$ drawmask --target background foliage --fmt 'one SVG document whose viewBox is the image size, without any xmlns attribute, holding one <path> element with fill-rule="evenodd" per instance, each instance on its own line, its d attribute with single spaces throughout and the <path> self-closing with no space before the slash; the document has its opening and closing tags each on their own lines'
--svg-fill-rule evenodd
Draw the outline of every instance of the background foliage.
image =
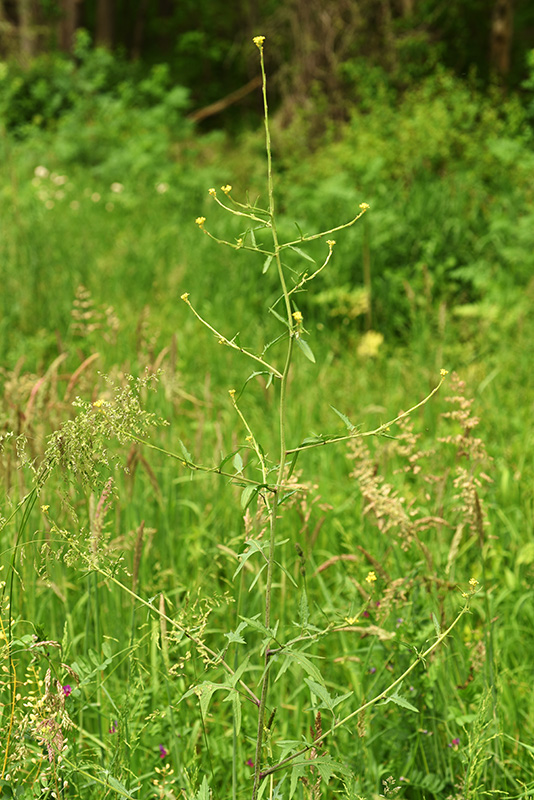
<svg viewBox="0 0 534 800">
<path fill-rule="evenodd" d="M 230 182 L 241 196 L 265 194 L 263 148 L 256 92 L 196 125 L 190 115 L 255 77 L 249 33 L 265 32 L 273 71 L 273 149 L 281 233 L 289 237 L 348 220 L 363 200 L 372 206 L 360 225 L 336 236 L 335 256 L 315 294 L 298 298 L 317 364 L 300 359 L 293 377 L 289 426 L 294 443 L 315 432 L 345 430 L 331 405 L 367 429 L 380 424 L 432 389 L 441 367 L 457 371 L 467 386 L 443 392 L 392 439 L 372 444 L 368 452 L 320 451 L 299 463 L 308 490 L 286 515 L 284 559 L 298 592 L 281 578 L 279 612 L 285 625 L 358 617 L 358 625 L 379 627 L 384 638 L 360 630 L 312 653 L 327 661 L 330 699 L 353 689 L 365 698 L 410 663 L 410 643 L 422 648 L 435 627 L 451 619 L 472 576 L 482 584 L 467 622 L 401 693 L 420 713 L 392 704 L 378 708 L 330 746 L 348 770 L 315 789 L 298 778 L 299 796 L 377 797 L 390 775 L 404 798 L 480 797 L 491 790 L 509 798 L 531 794 L 532 691 L 533 388 L 531 373 L 534 229 L 533 72 L 530 5 L 517 1 L 509 73 L 492 72 L 487 4 L 429 2 L 372 3 L 306 3 L 230 4 L 206 3 L 198 26 L 188 3 L 110 5 L 114 51 L 92 45 L 99 37 L 96 4 L 84 3 L 71 53 L 58 51 L 62 6 L 34 4 L 40 54 L 25 63 L 12 27 L 20 27 L 20 6 L 3 2 L 6 61 L 0 67 L 0 276 L 2 581 L 15 567 L 13 588 L 6 582 L 2 609 L 4 674 L 17 673 L 21 697 L 12 713 L 12 682 L 2 683 L 2 796 L 42 797 L 59 775 L 70 783 L 63 796 L 96 797 L 141 788 L 136 797 L 202 797 L 204 775 L 216 794 L 249 796 L 254 714 L 243 704 L 242 732 L 233 740 L 234 699 L 215 693 L 208 709 L 186 694 L 192 684 L 221 678 L 182 639 L 100 573 L 79 567 L 72 555 L 99 540 L 99 558 L 145 598 L 216 648 L 229 632 L 229 655 L 238 658 L 237 625 L 261 612 L 261 593 L 246 591 L 257 575 L 245 567 L 234 581 L 244 524 L 239 492 L 210 477 L 190 477 L 156 451 L 110 442 L 89 488 L 57 472 L 26 517 L 10 517 L 44 460 L 51 436 L 80 411 L 72 401 L 110 400 L 135 377 L 163 369 L 156 392 L 138 385 L 141 406 L 172 423 L 153 432 L 150 442 L 180 452 L 180 439 L 198 460 L 211 461 L 237 448 L 241 436 L 226 390 L 243 385 L 249 371 L 194 321 L 178 298 L 186 290 L 205 316 L 229 336 L 239 331 L 253 350 L 272 335 L 262 309 L 277 296 L 274 278 L 250 254 L 219 249 L 193 225 L 200 214 L 214 233 L 233 241 L 243 230 L 214 207 L 206 189 Z M 292 666 L 276 683 L 276 739 L 298 739 L 312 725 L 321 701 L 309 691 L 313 673 Z M 475 462 L 485 523 L 483 533 L 471 530 L 454 484 L 471 438 L 484 441 L 488 457 Z M 70 761 L 54 775 L 34 728 L 51 708 L 74 722 L 68 733 Z M 270 449 L 275 438 L 270 392 L 257 380 L 247 396 L 247 413 Z M 406 507 L 433 522 L 403 548 L 399 532 Z M 473 399 L 471 427 L 444 415 L 461 392 Z M 394 500 L 381 520 L 368 505 L 381 488 Z M 376 593 L 366 593 L 365 574 L 377 569 Z M 293 253 L 287 267 L 299 271 L 310 264 Z M 248 644 L 259 651 L 261 635 L 248 630 Z M 134 20 L 144 22 L 134 54 Z M 452 439 L 471 430 L 459 451 Z M 227 766 L 237 752 L 234 783 Z"/>
</svg>

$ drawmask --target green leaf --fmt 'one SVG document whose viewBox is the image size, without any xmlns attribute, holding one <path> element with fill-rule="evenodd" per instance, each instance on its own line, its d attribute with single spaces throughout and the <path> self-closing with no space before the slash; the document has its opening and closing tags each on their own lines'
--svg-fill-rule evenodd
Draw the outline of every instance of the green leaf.
<svg viewBox="0 0 534 800">
<path fill-rule="evenodd" d="M 235 727 L 236 735 L 239 735 L 241 728 L 241 705 L 240 696 L 238 690 L 232 689 L 225 698 L 223 702 L 231 702 L 233 707 L 233 719 Z"/>
<path fill-rule="evenodd" d="M 246 644 L 245 639 L 241 636 L 241 632 L 247 627 L 247 622 L 241 622 L 238 626 L 235 631 L 232 631 L 224 633 L 224 636 L 228 639 L 229 643 Z"/>
<path fill-rule="evenodd" d="M 304 251 L 302 249 L 295 246 L 290 245 L 289 248 L 298 254 L 303 258 L 313 263 L 314 264 L 316 264 L 316 261 Z"/>
<path fill-rule="evenodd" d="M 270 313 L 272 313 L 275 318 L 279 320 L 285 327 L 289 327 L 287 319 L 285 319 L 279 314 L 275 311 L 273 307 L 272 307 L 270 308 L 269 309 Z"/>
<path fill-rule="evenodd" d="M 118 793 L 123 797 L 129 798 L 130 800 L 134 800 L 133 796 L 126 788 L 123 784 L 110 774 L 106 774 L 106 783 Z"/>
<path fill-rule="evenodd" d="M 392 702 L 397 705 L 401 707 L 412 711 L 419 714 L 419 710 L 403 697 L 396 693 L 389 696 L 385 699 L 383 704 L 388 704 L 386 703 Z"/>
<path fill-rule="evenodd" d="M 310 659 L 305 656 L 302 652 L 294 651 L 289 651 L 285 654 L 287 659 L 296 661 L 299 666 L 313 679 L 318 683 L 324 685 L 324 680 L 320 672 Z"/>
<path fill-rule="evenodd" d="M 302 591 L 300 598 L 299 605 L 299 624 L 303 627 L 307 627 L 309 620 L 309 609 L 307 596 L 306 591 Z"/>
<path fill-rule="evenodd" d="M 208 781 L 205 774 L 200 788 L 198 792 L 195 796 L 195 800 L 210 800 L 210 793 Z"/>
<path fill-rule="evenodd" d="M 291 775 L 289 798 L 293 797 L 296 790 L 299 779 L 305 777 L 308 764 L 302 762 L 298 762 L 293 764 Z"/>
<path fill-rule="evenodd" d="M 268 256 L 265 260 L 262 271 L 262 274 L 265 274 L 268 270 L 273 259 L 273 256 Z"/>
<path fill-rule="evenodd" d="M 239 452 L 237 452 L 234 457 L 232 462 L 235 469 L 237 473 L 242 473 L 243 469 L 243 461 L 241 456 Z"/>
<path fill-rule="evenodd" d="M 332 699 L 326 687 L 314 681 L 309 678 L 305 678 L 304 681 L 308 686 L 311 692 L 316 695 L 329 710 L 333 709 L 332 703 Z"/>
<path fill-rule="evenodd" d="M 243 491 L 241 495 L 240 502 L 242 510 L 245 510 L 256 495 L 258 490 L 256 486 L 247 486 Z"/>
<path fill-rule="evenodd" d="M 352 432 L 356 429 L 355 427 L 348 418 L 347 416 L 334 407 L 335 406 L 330 405 L 331 409 L 337 414 L 344 423 L 347 428 L 350 432 Z"/>
<path fill-rule="evenodd" d="M 181 439 L 178 439 L 182 453 L 187 462 L 192 463 L 193 463 L 193 460 L 191 455 L 185 446 Z"/>
<path fill-rule="evenodd" d="M 433 612 L 432 614 L 432 618 L 436 632 L 437 637 L 439 638 L 441 634 L 440 625 L 438 620 L 435 614 Z"/>
<path fill-rule="evenodd" d="M 301 239 L 303 239 L 305 238 L 301 228 L 297 222 L 294 222 L 295 226 L 296 227 L 298 232 Z"/>
<path fill-rule="evenodd" d="M 297 344 L 308 360 L 313 363 L 317 363 L 315 357 L 310 347 L 305 340 L 300 337 L 295 339 Z"/>
</svg>

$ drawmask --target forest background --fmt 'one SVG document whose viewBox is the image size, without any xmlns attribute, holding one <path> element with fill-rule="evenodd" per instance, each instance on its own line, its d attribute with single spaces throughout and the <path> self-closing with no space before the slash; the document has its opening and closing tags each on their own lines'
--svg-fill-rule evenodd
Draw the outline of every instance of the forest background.
<svg viewBox="0 0 534 800">
<path fill-rule="evenodd" d="M 253 37 L 263 34 L 279 232 L 290 241 L 335 228 L 369 207 L 355 225 L 331 234 L 337 242 L 311 293 L 293 295 L 298 347 L 287 414 L 290 447 L 348 434 L 349 441 L 301 454 L 280 533 L 275 605 L 287 657 L 273 682 L 262 770 L 291 757 L 290 767 L 262 778 L 262 796 L 285 797 L 528 798 L 534 794 L 532 667 L 534 660 L 533 428 L 534 168 L 534 8 L 528 0 L 275 0 L 255 1 L 3 0 L 0 4 L 0 550 L 1 562 L 0 797 L 210 797 L 249 797 L 258 774 L 256 708 L 238 688 L 237 676 L 258 691 L 263 651 L 279 634 L 262 626 L 266 581 L 261 564 L 262 516 L 245 484 L 254 467 L 250 430 L 261 431 L 263 452 L 273 452 L 277 438 L 273 389 L 262 374 L 249 375 L 233 345 L 259 354 L 271 339 L 277 284 L 269 257 L 254 260 L 262 238 L 214 201 L 267 197 L 261 78 Z M 467 598 L 470 612 L 393 693 L 297 761 L 299 746 L 386 689 L 455 618 Z M 291 251 L 286 270 L 295 285 L 324 262 L 324 244 L 312 241 Z M 436 396 L 386 431 L 383 424 L 433 391 L 442 370 L 450 372 Z M 186 469 L 193 464 L 216 464 L 232 478 Z M 230 389 L 246 396 L 246 430 Z M 188 302 L 214 327 L 208 330 L 191 312 Z M 375 429 L 381 436 L 356 440 L 355 433 Z M 156 417 L 170 422 L 147 435 Z"/>
</svg>

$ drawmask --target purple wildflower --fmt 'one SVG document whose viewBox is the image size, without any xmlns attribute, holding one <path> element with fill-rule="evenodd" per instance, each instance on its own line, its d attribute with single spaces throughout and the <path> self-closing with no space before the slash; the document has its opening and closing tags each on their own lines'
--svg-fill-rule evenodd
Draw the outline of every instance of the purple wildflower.
<svg viewBox="0 0 534 800">
<path fill-rule="evenodd" d="M 252 759 L 250 758 L 245 762 L 247 764 L 245 765 L 252 768 L 254 767 L 254 763 Z"/>
<path fill-rule="evenodd" d="M 375 674 L 376 672 L 376 667 L 370 667 L 369 670 L 369 674 Z"/>
<path fill-rule="evenodd" d="M 61 688 L 63 688 L 63 692 L 65 697 L 67 697 L 71 694 L 72 690 L 72 687 L 69 685 L 65 685 Z"/>
<path fill-rule="evenodd" d="M 370 616 L 369 612 L 366 609 L 364 612 L 363 610 L 362 616 L 366 618 L 369 618 Z"/>
<path fill-rule="evenodd" d="M 113 720 L 112 724 L 108 732 L 108 733 L 113 734 L 118 731 L 118 722 L 115 720 Z"/>
<path fill-rule="evenodd" d="M 168 754 L 168 753 L 164 747 L 164 746 L 160 744 L 159 747 L 160 754 L 160 758 L 164 759 Z"/>
<path fill-rule="evenodd" d="M 459 738 L 454 738 L 447 746 L 450 748 L 454 748 L 452 749 L 457 750 L 460 744 L 460 740 Z"/>
</svg>

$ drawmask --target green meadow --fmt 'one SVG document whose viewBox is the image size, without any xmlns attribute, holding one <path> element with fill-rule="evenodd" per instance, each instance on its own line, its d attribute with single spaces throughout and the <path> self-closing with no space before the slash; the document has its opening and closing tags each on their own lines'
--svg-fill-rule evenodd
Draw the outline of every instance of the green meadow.
<svg viewBox="0 0 534 800">
<path fill-rule="evenodd" d="M 91 89 L 51 126 L 4 127 L 0 141 L 0 579 L 0 798 L 307 798 L 514 799 L 534 797 L 532 667 L 534 662 L 533 543 L 534 140 L 528 102 L 437 72 L 396 97 L 370 89 L 371 101 L 311 138 L 308 119 L 296 116 L 289 127 L 271 115 L 272 174 L 268 169 L 262 117 L 238 131 L 197 129 L 186 119 L 187 97 L 155 70 L 145 91 L 151 102 Z"/>
</svg>

